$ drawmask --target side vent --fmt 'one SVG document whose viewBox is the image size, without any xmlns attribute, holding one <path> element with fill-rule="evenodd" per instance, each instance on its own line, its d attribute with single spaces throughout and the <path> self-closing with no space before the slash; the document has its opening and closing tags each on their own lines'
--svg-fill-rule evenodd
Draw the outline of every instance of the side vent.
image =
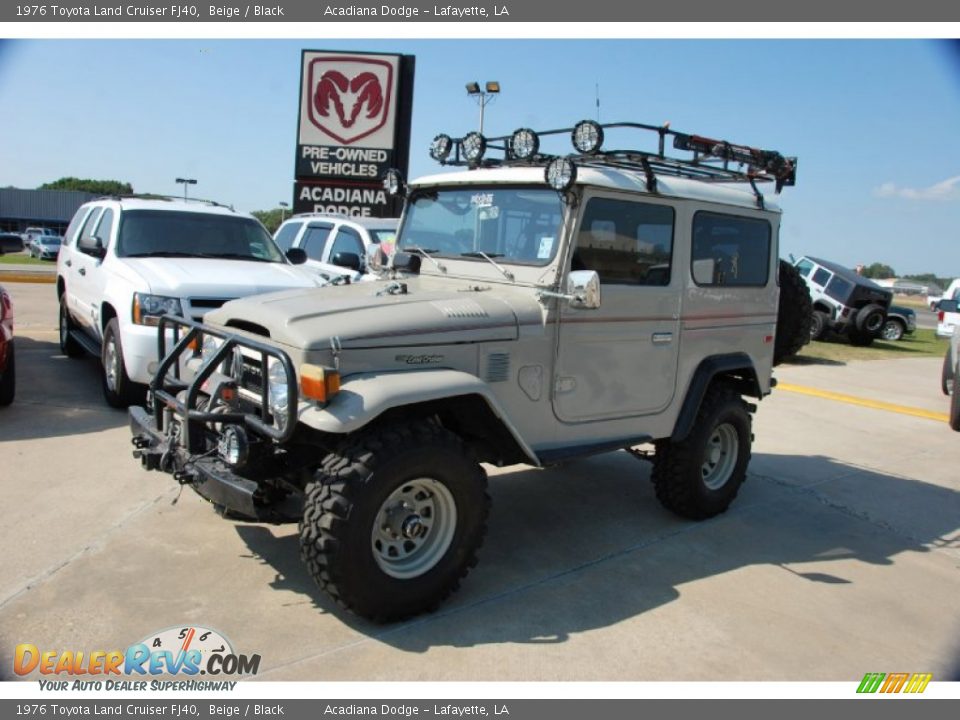
<svg viewBox="0 0 960 720">
<path fill-rule="evenodd" d="M 496 352 L 488 354 L 484 379 L 487 382 L 504 382 L 510 379 L 510 354 L 505 352 Z"/>
</svg>

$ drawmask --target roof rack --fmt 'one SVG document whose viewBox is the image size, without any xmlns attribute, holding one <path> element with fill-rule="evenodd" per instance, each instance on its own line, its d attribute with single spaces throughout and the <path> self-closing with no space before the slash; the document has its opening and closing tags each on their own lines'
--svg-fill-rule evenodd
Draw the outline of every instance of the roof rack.
<svg viewBox="0 0 960 720">
<path fill-rule="evenodd" d="M 658 126 L 632 122 L 600 123 L 585 119 L 573 127 L 537 132 L 527 128 L 518 129 L 512 135 L 488 138 L 474 131 L 456 139 L 443 134 L 435 136 L 430 148 L 430 155 L 441 164 L 474 168 L 487 167 L 547 165 L 547 182 L 559 190 L 566 189 L 551 180 L 551 164 L 564 160 L 554 171 L 565 179 L 571 174 L 575 180 L 577 166 L 614 168 L 644 173 L 648 191 L 657 192 L 657 175 L 666 175 L 718 183 L 749 182 L 761 208 L 764 200 L 755 183 L 774 182 L 777 194 L 786 186 L 795 186 L 797 158 L 785 156 L 778 152 L 675 131 L 666 124 Z M 604 130 L 625 129 L 654 133 L 657 137 L 657 149 L 653 151 L 636 149 L 603 150 Z M 540 153 L 540 137 L 570 134 L 575 152 L 565 155 Z M 682 156 L 667 156 L 666 151 L 667 138 L 672 138 L 672 148 L 687 153 Z M 488 156 L 489 150 L 498 154 Z"/>
<path fill-rule="evenodd" d="M 216 207 L 219 207 L 235 211 L 232 205 L 223 204 L 213 200 L 193 197 L 185 198 L 180 196 L 150 193 L 133 193 L 131 194 L 109 194 L 98 197 L 97 200 L 111 199 L 118 200 L 132 199 L 178 201 L 190 203 L 192 202 L 201 203 Z"/>
</svg>

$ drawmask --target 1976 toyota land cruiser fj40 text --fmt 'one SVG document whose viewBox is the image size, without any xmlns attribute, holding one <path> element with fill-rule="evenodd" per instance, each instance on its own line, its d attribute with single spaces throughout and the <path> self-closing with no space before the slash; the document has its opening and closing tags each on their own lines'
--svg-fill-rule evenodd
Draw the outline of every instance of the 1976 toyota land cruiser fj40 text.
<svg viewBox="0 0 960 720">
<path fill-rule="evenodd" d="M 665 507 L 686 518 L 708 518 L 726 510 L 745 478 L 752 442 L 750 399 L 770 393 L 772 366 L 809 340 L 810 301 L 800 276 L 778 258 L 779 211 L 758 191 L 757 182 L 773 181 L 777 191 L 795 181 L 796 160 L 776 153 L 636 123 L 604 125 L 585 120 L 574 128 L 538 134 L 526 128 L 501 138 L 437 136 L 430 147 L 434 160 L 468 169 L 422 179 L 408 187 L 394 170 L 386 174 L 385 187 L 407 197 L 396 248 L 379 281 L 276 293 L 232 301 L 198 321 L 168 316 L 160 322 L 160 360 L 145 408 L 130 408 L 135 454 L 146 468 L 164 470 L 230 514 L 267 521 L 299 520 L 301 555 L 315 581 L 334 599 L 359 615 L 386 622 L 433 609 L 455 590 L 476 559 L 486 528 L 490 503 L 483 463 L 544 466 L 600 452 L 628 448 L 651 463 L 656 496 Z M 604 151 L 604 134 L 652 136 L 656 150 Z M 575 153 L 559 155 L 541 152 L 540 141 L 572 137 Z M 668 139 L 679 153 L 665 154 Z"/>
</svg>

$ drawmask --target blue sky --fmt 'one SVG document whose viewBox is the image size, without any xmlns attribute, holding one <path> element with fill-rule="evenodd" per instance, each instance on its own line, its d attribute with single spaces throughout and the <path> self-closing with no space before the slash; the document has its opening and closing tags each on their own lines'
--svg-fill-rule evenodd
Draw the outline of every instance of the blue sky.
<svg viewBox="0 0 960 720">
<path fill-rule="evenodd" d="M 409 53 L 417 57 L 411 160 L 411 176 L 437 171 L 425 150 L 437 131 L 457 136 L 476 127 L 478 108 L 463 91 L 465 81 L 499 79 L 503 92 L 486 111 L 486 134 L 505 134 L 521 126 L 543 129 L 567 126 L 595 114 L 595 86 L 599 82 L 602 121 L 671 122 L 672 128 L 774 149 L 799 157 L 798 186 L 784 190 L 781 253 L 819 255 L 847 265 L 881 261 L 902 273 L 927 272 L 960 277 L 960 51 L 958 44 L 923 40 L 765 41 L 739 40 L 303 40 L 21 40 L 0 42 L 0 103 L 4 117 L 0 143 L 0 186 L 30 187 L 68 175 L 128 181 L 140 192 L 178 193 L 177 175 L 198 178 L 195 194 L 234 204 L 240 210 L 266 209 L 291 200 L 301 49 L 336 49 Z"/>
</svg>

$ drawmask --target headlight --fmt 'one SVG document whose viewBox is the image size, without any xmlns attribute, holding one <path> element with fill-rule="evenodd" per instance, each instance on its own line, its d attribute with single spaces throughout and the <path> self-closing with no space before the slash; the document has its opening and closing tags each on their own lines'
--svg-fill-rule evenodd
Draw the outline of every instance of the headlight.
<svg viewBox="0 0 960 720">
<path fill-rule="evenodd" d="M 554 189 L 561 192 L 567 190 L 575 183 L 577 175 L 576 165 L 569 159 L 565 157 L 559 157 L 551 160 L 545 168 L 545 179 L 548 185 Z"/>
<path fill-rule="evenodd" d="M 268 399 L 270 410 L 278 429 L 283 430 L 287 421 L 288 399 L 288 388 L 287 379 L 283 364 L 274 358 L 269 358 L 267 378 L 268 382 Z"/>
<path fill-rule="evenodd" d="M 176 298 L 134 292 L 132 317 L 135 324 L 155 326 L 159 325 L 159 317 L 168 314 L 182 316 L 180 301 Z"/>
<path fill-rule="evenodd" d="M 205 362 L 222 346 L 224 341 L 222 339 L 215 336 L 204 334 L 203 336 L 201 354 L 204 361 Z"/>
</svg>

